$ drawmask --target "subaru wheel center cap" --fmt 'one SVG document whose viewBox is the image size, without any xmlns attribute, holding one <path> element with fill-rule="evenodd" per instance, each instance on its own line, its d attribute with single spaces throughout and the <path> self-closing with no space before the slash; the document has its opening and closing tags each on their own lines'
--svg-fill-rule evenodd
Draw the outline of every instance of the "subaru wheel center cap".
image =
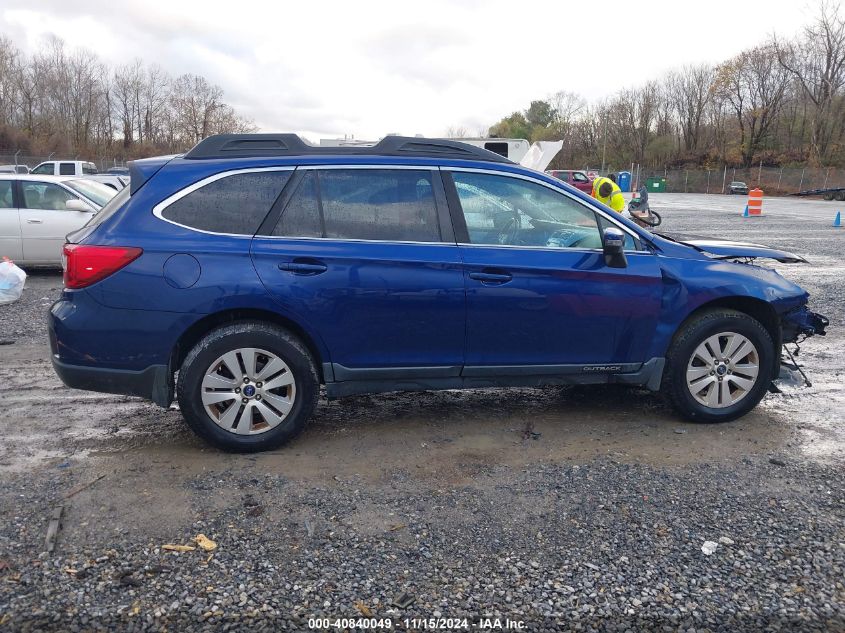
<svg viewBox="0 0 845 633">
<path fill-rule="evenodd" d="M 727 367 L 724 365 L 719 365 L 716 370 L 717 374 L 721 376 L 725 375 L 727 371 Z"/>
<path fill-rule="evenodd" d="M 248 385 L 243 388 L 243 393 L 246 397 L 250 397 L 250 398 L 254 396 L 256 392 L 256 388 L 252 385 Z"/>
</svg>

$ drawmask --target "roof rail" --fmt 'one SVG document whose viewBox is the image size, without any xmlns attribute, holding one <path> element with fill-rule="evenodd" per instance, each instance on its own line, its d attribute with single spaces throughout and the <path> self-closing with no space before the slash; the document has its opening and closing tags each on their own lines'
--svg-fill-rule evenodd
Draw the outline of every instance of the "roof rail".
<svg viewBox="0 0 845 633">
<path fill-rule="evenodd" d="M 303 156 L 356 155 L 423 157 L 471 160 L 502 163 L 513 163 L 507 158 L 485 149 L 456 141 L 415 137 L 387 136 L 373 146 L 346 146 L 334 147 L 314 146 L 305 142 L 298 135 L 290 133 L 264 133 L 260 134 L 223 134 L 206 137 L 184 155 L 184 159 L 205 159 Z"/>
</svg>

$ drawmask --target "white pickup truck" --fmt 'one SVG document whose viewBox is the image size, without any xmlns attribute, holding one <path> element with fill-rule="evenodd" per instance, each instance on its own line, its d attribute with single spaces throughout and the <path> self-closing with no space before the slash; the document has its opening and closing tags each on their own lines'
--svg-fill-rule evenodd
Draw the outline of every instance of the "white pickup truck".
<svg viewBox="0 0 845 633">
<path fill-rule="evenodd" d="M 128 176 L 124 176 L 111 174 L 103 174 L 99 173 L 95 164 L 87 161 L 69 160 L 61 160 L 59 161 L 46 161 L 41 163 L 31 170 L 30 174 L 37 175 L 74 176 L 98 181 L 118 191 L 127 185 L 129 180 Z"/>
</svg>

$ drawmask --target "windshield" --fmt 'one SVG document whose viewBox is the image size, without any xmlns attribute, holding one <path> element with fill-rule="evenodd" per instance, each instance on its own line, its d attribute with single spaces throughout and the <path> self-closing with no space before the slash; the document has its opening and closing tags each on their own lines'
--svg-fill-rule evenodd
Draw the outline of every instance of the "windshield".
<svg viewBox="0 0 845 633">
<path fill-rule="evenodd" d="M 130 196 L 130 187 L 127 186 L 111 198 L 106 205 L 87 222 L 85 226 L 94 226 L 98 225 L 107 219 L 123 206 Z M 106 187 L 108 189 L 114 193 L 110 188 Z"/>
<path fill-rule="evenodd" d="M 115 196 L 116 191 L 110 187 L 98 182 L 90 180 L 70 180 L 63 183 L 89 200 L 93 201 L 100 209 L 110 200 Z"/>
</svg>

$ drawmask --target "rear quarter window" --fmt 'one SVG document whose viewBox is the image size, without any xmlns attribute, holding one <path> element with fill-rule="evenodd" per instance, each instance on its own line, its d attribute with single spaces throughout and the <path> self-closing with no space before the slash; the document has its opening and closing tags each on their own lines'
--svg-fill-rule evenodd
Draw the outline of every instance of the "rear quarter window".
<svg viewBox="0 0 845 633">
<path fill-rule="evenodd" d="M 86 223 L 85 227 L 91 227 L 96 226 L 102 223 L 123 207 L 130 197 L 130 190 L 127 186 L 110 199 L 100 211 L 99 211 Z"/>
<path fill-rule="evenodd" d="M 208 232 L 244 235 L 254 235 L 291 176 L 292 170 L 242 173 L 225 176 L 195 189 L 167 206 L 160 212 L 163 218 L 184 226 Z"/>
</svg>

